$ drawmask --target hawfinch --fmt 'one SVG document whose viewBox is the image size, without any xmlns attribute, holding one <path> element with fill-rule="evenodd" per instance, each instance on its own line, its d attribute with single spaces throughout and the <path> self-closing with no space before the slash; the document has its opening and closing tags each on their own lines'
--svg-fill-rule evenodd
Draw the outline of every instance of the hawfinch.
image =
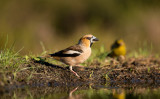
<svg viewBox="0 0 160 99">
<path fill-rule="evenodd" d="M 73 72 L 72 66 L 75 66 L 82 63 L 86 60 L 88 59 L 91 54 L 91 48 L 92 44 L 96 41 L 98 41 L 98 39 L 94 36 L 90 34 L 89 35 L 85 35 L 82 37 L 80 39 L 78 43 L 78 44 L 71 46 L 65 49 L 52 54 L 47 55 L 46 57 L 50 57 L 54 59 L 62 62 L 69 66 L 70 71 L 74 73 L 77 77 L 81 77 L 74 71 Z"/>
</svg>

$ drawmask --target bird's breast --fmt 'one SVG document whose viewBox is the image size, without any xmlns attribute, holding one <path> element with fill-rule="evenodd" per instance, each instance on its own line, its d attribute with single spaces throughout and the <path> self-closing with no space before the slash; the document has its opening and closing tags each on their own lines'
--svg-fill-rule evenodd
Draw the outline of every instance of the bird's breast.
<svg viewBox="0 0 160 99">
<path fill-rule="evenodd" d="M 84 50 L 84 51 L 81 55 L 76 58 L 76 59 L 79 64 L 82 63 L 90 57 L 91 53 L 91 49 L 88 49 Z"/>
<path fill-rule="evenodd" d="M 125 55 L 126 53 L 126 51 L 125 46 L 121 46 L 118 48 L 114 49 L 114 53 L 117 55 Z"/>
<path fill-rule="evenodd" d="M 72 57 L 68 57 L 60 58 L 63 60 L 61 61 L 68 65 L 73 65 L 71 66 L 77 65 L 82 63 L 86 60 L 88 59 L 91 54 L 91 49 L 86 49 L 78 56 Z"/>
</svg>

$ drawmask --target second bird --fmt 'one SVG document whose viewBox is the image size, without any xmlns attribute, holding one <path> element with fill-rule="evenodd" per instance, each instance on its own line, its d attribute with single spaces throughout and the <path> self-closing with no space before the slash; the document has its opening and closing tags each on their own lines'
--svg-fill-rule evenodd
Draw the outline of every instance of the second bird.
<svg viewBox="0 0 160 99">
<path fill-rule="evenodd" d="M 116 57 L 121 56 L 125 56 L 126 52 L 126 46 L 123 40 L 121 39 L 116 40 L 114 43 L 113 43 L 111 47 L 111 52 L 107 55 L 110 57 Z"/>
</svg>

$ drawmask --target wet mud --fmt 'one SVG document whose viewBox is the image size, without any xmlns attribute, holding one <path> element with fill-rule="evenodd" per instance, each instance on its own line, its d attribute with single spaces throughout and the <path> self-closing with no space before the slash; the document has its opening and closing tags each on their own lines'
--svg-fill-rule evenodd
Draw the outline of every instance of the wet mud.
<svg viewBox="0 0 160 99">
<path fill-rule="evenodd" d="M 69 87 L 82 86 L 84 85 L 89 86 L 91 85 L 98 86 L 104 85 L 103 86 L 117 87 L 121 87 L 123 88 L 131 86 L 141 86 L 145 87 L 146 86 L 150 86 L 155 87 L 160 86 L 160 60 L 156 58 L 152 57 L 147 57 L 149 58 L 129 58 L 125 60 L 121 61 L 117 61 L 116 59 L 106 59 L 106 60 L 103 64 L 97 61 L 93 62 L 90 66 L 84 67 L 73 66 L 73 70 L 77 72 L 82 78 L 80 78 L 76 77 L 73 73 L 69 71 L 69 68 L 64 65 L 65 66 L 60 66 L 43 61 L 30 60 L 30 62 L 23 65 L 22 64 L 22 68 L 26 68 L 16 73 L 16 76 L 9 72 L 7 77 L 11 78 L 4 82 L 1 81 L 0 86 L 0 91 L 1 93 L 6 91 L 5 88 L 9 88 L 12 86 L 16 87 L 19 86 L 27 85 L 34 86 L 40 85 L 53 86 L 65 86 Z M 0 76 L 2 77 L 1 73 Z"/>
</svg>

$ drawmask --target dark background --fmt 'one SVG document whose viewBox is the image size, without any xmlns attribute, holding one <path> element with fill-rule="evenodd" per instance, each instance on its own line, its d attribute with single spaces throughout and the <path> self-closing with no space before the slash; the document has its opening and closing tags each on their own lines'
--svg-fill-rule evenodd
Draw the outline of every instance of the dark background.
<svg viewBox="0 0 160 99">
<path fill-rule="evenodd" d="M 65 48 L 69 46 L 77 43 L 80 37 L 86 34 L 93 34 L 101 40 L 92 47 L 97 48 L 103 45 L 108 52 L 110 50 L 110 46 L 116 39 L 121 38 L 126 42 L 127 48 L 129 52 L 139 50 L 140 48 L 149 49 L 154 53 L 159 53 L 160 47 L 159 45 L 160 41 L 160 0 L 0 0 L 0 45 L 1 49 L 3 49 L 7 41 L 7 35 L 8 39 L 7 47 L 11 47 L 15 41 L 14 49 L 18 50 L 24 47 L 20 54 L 26 54 L 30 53 L 39 54 L 43 52 L 41 43 L 42 41 L 47 51 L 52 52 Z"/>
</svg>

